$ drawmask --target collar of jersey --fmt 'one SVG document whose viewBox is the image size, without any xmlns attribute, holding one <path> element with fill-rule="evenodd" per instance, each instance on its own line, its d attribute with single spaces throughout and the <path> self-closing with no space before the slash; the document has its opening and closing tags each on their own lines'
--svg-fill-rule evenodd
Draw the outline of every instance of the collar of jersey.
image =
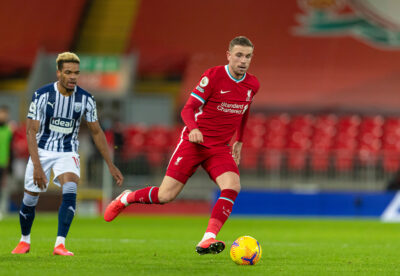
<svg viewBox="0 0 400 276">
<path fill-rule="evenodd" d="M 231 79 L 237 83 L 241 82 L 242 81 L 243 81 L 246 76 L 246 72 L 241 79 L 237 79 L 232 76 L 229 71 L 228 66 L 229 65 L 225 65 L 225 69 L 228 75 Z"/>
<path fill-rule="evenodd" d="M 55 91 L 61 94 L 62 95 L 58 90 L 57 83 L 59 82 L 57 81 L 55 82 L 54 83 L 54 87 Z M 74 92 L 75 93 L 77 89 L 77 85 L 75 85 Z"/>
</svg>

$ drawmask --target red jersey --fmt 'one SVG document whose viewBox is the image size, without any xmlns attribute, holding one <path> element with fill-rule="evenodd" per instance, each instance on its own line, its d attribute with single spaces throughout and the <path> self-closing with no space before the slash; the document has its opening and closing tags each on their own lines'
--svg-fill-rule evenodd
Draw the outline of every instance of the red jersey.
<svg viewBox="0 0 400 276">
<path fill-rule="evenodd" d="M 202 76 L 198 84 L 191 93 L 191 96 L 182 111 L 182 117 L 186 125 L 183 134 L 183 139 L 188 140 L 188 135 L 191 129 L 197 128 L 202 132 L 204 141 L 202 144 L 207 147 L 224 145 L 228 145 L 234 134 L 238 129 L 241 134 L 245 126 L 242 122 L 243 117 L 247 118 L 250 105 L 254 96 L 258 91 L 260 85 L 256 77 L 247 73 L 240 79 L 235 79 L 230 73 L 228 69 L 228 64 L 224 66 L 218 66 L 208 69 Z"/>
</svg>

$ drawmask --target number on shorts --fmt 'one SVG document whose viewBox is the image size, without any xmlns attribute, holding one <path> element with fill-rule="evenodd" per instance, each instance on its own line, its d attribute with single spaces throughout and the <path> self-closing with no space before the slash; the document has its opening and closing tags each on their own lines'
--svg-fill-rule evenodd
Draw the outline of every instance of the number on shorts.
<svg viewBox="0 0 400 276">
<path fill-rule="evenodd" d="M 72 157 L 74 161 L 77 168 L 80 169 L 80 163 L 79 158 L 78 158 L 74 156 Z"/>
</svg>

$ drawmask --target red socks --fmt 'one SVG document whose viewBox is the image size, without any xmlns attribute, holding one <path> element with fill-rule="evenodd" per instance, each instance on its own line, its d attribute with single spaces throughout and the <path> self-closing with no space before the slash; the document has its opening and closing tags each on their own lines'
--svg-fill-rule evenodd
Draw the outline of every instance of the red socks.
<svg viewBox="0 0 400 276">
<path fill-rule="evenodd" d="M 211 232 L 217 235 L 223 225 L 228 218 L 231 213 L 234 202 L 238 194 L 235 190 L 229 189 L 225 189 L 221 191 L 220 196 L 217 201 L 212 211 L 211 215 L 206 232 Z"/>
<path fill-rule="evenodd" d="M 134 203 L 151 204 L 160 204 L 158 197 L 158 193 L 159 189 L 158 187 L 146 187 L 146 188 L 135 191 L 128 194 L 127 198 L 127 202 L 130 204 Z"/>
</svg>

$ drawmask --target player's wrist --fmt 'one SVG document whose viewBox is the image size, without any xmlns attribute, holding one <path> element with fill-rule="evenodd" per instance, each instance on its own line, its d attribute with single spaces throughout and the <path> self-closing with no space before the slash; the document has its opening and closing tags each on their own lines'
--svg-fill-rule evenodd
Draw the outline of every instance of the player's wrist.
<svg viewBox="0 0 400 276">
<path fill-rule="evenodd" d="M 35 169 L 40 168 L 42 167 L 40 161 L 38 160 L 34 160 L 31 156 L 32 164 Z"/>
</svg>

